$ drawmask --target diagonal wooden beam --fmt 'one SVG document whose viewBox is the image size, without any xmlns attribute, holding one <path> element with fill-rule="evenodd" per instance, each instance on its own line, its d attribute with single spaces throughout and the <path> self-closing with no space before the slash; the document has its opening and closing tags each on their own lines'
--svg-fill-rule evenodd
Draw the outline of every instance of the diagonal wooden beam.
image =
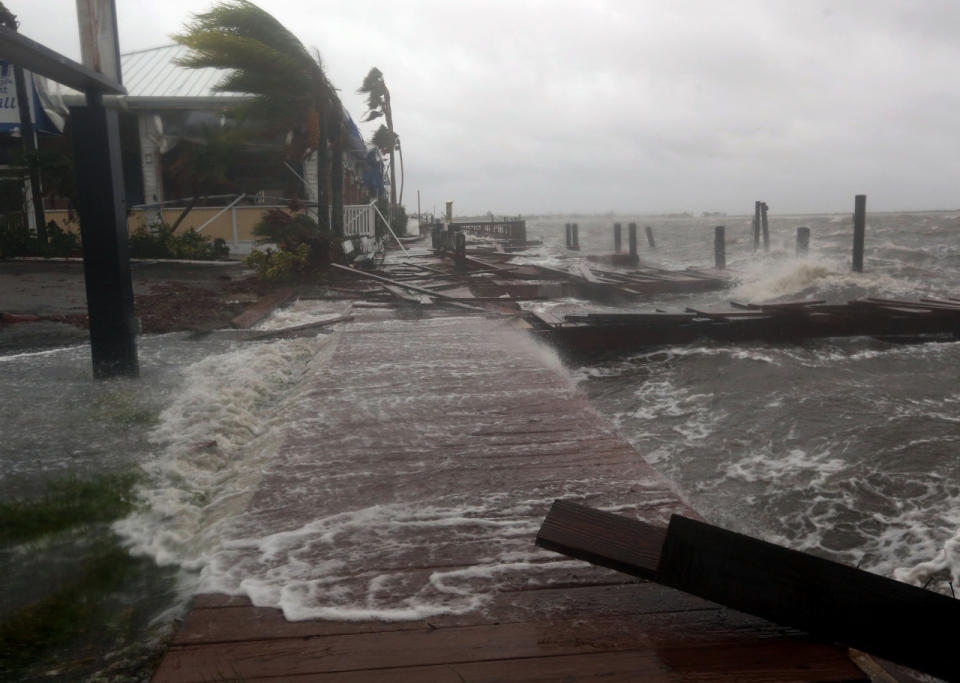
<svg viewBox="0 0 960 683">
<path fill-rule="evenodd" d="M 667 529 L 564 501 L 555 501 L 535 541 L 539 546 L 639 577 L 645 578 L 783 625 L 805 630 L 819 637 L 832 640 L 948 680 L 960 680 L 960 662 L 955 655 L 955 626 L 960 623 L 960 602 L 943 595 L 674 514 Z"/>
<path fill-rule="evenodd" d="M 83 92 L 93 90 L 108 94 L 126 94 L 126 90 L 121 84 L 34 41 L 12 30 L 0 27 L 0 59 L 13 63 L 35 73 Z"/>
</svg>

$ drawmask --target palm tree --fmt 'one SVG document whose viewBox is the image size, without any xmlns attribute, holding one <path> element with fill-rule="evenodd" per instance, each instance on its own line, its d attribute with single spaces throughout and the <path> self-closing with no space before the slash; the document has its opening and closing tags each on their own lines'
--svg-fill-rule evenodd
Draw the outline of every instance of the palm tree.
<svg viewBox="0 0 960 683">
<path fill-rule="evenodd" d="M 394 131 L 389 89 L 386 86 L 382 72 L 376 67 L 372 67 L 366 76 L 357 92 L 367 95 L 368 112 L 365 121 L 371 121 L 381 116 L 385 117 L 386 125 L 381 125 L 374 135 L 372 141 L 375 146 L 389 154 L 390 164 L 390 184 L 391 188 L 390 207 L 392 212 L 397 205 L 396 183 L 394 157 L 394 150 L 399 148 L 399 137 Z"/>
<path fill-rule="evenodd" d="M 192 50 L 187 56 L 176 61 L 179 65 L 194 68 L 212 67 L 231 70 L 215 87 L 217 91 L 248 93 L 256 98 L 238 109 L 241 116 L 275 125 L 280 132 L 287 133 L 289 152 L 303 156 L 314 150 L 318 153 L 318 223 L 323 228 L 329 228 L 329 199 L 327 191 L 327 139 L 338 140 L 343 122 L 342 107 L 333 87 L 327 79 L 318 55 L 312 55 L 296 37 L 272 16 L 248 0 L 225 0 L 204 13 L 197 14 L 174 39 Z M 342 215 L 334 213 L 334 230 L 342 233 Z"/>
</svg>

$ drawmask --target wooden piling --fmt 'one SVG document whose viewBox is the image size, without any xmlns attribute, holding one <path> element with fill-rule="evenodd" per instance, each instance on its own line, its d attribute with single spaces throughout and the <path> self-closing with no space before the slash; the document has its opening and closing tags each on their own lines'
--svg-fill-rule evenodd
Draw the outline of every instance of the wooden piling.
<svg viewBox="0 0 960 683">
<path fill-rule="evenodd" d="M 810 227 L 797 227 L 796 244 L 796 257 L 806 257 L 809 249 L 810 231 Z"/>
<path fill-rule="evenodd" d="M 634 264 L 639 263 L 637 237 L 637 224 L 631 222 L 628 226 L 628 241 L 629 253 L 631 261 Z"/>
<path fill-rule="evenodd" d="M 457 269 L 460 270 L 466 269 L 466 235 L 462 231 L 458 231 L 453 234 L 454 256 L 455 264 Z"/>
<path fill-rule="evenodd" d="M 618 254 L 621 252 L 622 244 L 622 228 L 621 223 L 614 223 L 614 253 Z"/>
<path fill-rule="evenodd" d="M 572 240 L 571 242 L 572 231 L 572 227 L 570 223 L 565 223 L 565 248 L 569 250 L 571 248 Z"/>
<path fill-rule="evenodd" d="M 722 270 L 726 268 L 725 253 L 725 226 L 715 226 L 714 253 L 715 251 L 715 269 Z"/>
<path fill-rule="evenodd" d="M 136 340 L 137 333 L 125 211 L 118 112 L 104 108 L 100 97 L 92 97 L 87 106 L 70 107 L 76 165 L 77 211 L 79 215 L 94 377 L 99 378 L 140 376 Z"/>
<path fill-rule="evenodd" d="M 853 272 L 863 272 L 863 260 L 865 237 L 865 217 L 866 195 L 855 195 L 853 250 L 852 267 Z"/>
<path fill-rule="evenodd" d="M 574 250 L 579 250 L 580 248 L 579 242 L 578 225 L 577 223 L 571 223 L 571 244 L 570 248 Z"/>
<path fill-rule="evenodd" d="M 753 226 L 753 246 L 754 252 L 759 251 L 760 237 L 760 216 L 761 208 L 760 210 L 761 201 L 755 201 L 755 207 L 752 228 Z"/>
<path fill-rule="evenodd" d="M 761 202 L 760 206 L 761 214 L 761 223 L 764 252 L 769 252 L 770 245 L 768 221 L 768 206 L 765 202 Z"/>
<path fill-rule="evenodd" d="M 648 225 L 649 226 L 645 226 L 645 231 L 648 245 L 651 250 L 656 248 L 652 227 Z"/>
</svg>

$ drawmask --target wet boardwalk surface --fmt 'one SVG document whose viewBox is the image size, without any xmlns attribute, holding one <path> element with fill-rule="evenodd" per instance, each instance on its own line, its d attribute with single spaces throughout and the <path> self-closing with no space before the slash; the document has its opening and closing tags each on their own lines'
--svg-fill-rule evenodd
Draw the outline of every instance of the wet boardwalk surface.
<svg viewBox="0 0 960 683">
<path fill-rule="evenodd" d="M 695 514 L 568 382 L 551 355 L 502 321 L 463 317 L 416 321 L 370 320 L 369 312 L 334 337 L 300 383 L 264 473 L 208 567 L 208 585 L 222 592 L 199 595 L 156 675 L 154 681 L 269 680 L 391 681 L 662 680 L 863 680 L 844 649 L 813 642 L 804 635 L 671 590 L 534 548 L 534 537 L 553 499 L 563 498 L 663 525 L 672 513 Z"/>
</svg>

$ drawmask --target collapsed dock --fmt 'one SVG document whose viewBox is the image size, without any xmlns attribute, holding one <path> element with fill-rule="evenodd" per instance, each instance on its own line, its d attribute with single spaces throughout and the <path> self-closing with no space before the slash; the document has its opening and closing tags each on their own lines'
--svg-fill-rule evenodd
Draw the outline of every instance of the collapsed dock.
<svg viewBox="0 0 960 683">
<path fill-rule="evenodd" d="M 871 336 L 896 341 L 954 340 L 960 338 L 960 299 L 919 299 L 915 301 L 869 298 L 838 305 L 819 301 L 804 301 L 757 305 L 732 303 L 732 308 L 723 310 L 700 310 L 689 308 L 681 312 L 620 313 L 616 312 L 583 312 L 560 314 L 547 311 L 527 312 L 525 317 L 535 337 L 576 355 L 592 355 L 639 350 L 650 346 L 684 344 L 707 340 L 731 343 L 756 342 L 789 343 L 818 338 Z"/>
</svg>

